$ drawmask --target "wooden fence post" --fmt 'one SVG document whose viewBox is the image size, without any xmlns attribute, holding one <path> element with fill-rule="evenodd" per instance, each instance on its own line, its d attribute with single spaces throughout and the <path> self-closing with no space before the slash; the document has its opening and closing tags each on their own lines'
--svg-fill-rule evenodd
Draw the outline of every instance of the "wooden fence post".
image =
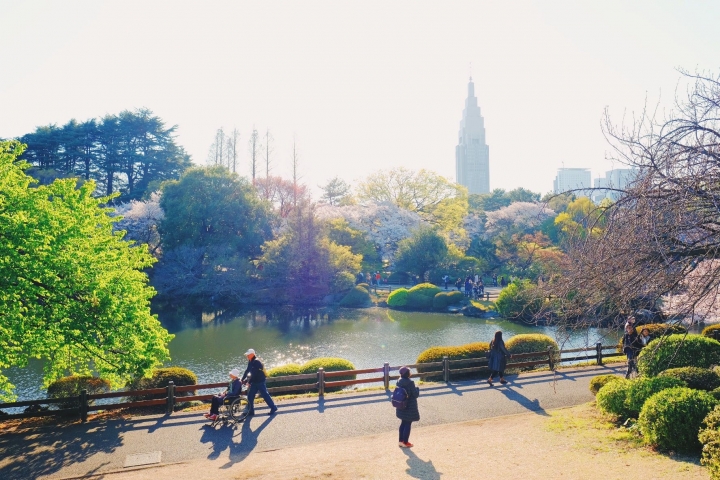
<svg viewBox="0 0 720 480">
<path fill-rule="evenodd" d="M 325 373 L 324 368 L 320 367 L 318 370 L 317 374 L 318 378 L 318 386 L 319 396 L 324 396 L 325 390 Z"/>
<path fill-rule="evenodd" d="M 445 383 L 449 383 L 450 379 L 450 368 L 449 359 L 446 355 L 443 358 L 443 380 Z"/>
<path fill-rule="evenodd" d="M 602 345 L 599 341 L 596 345 L 596 355 L 597 365 L 603 365 L 602 354 Z"/>
<path fill-rule="evenodd" d="M 79 413 L 80 419 L 83 423 L 87 421 L 87 417 L 89 406 L 88 407 L 87 389 L 82 389 L 79 398 Z"/>
<path fill-rule="evenodd" d="M 388 362 L 385 362 L 383 366 L 383 377 L 384 387 L 387 391 L 389 388 L 389 384 L 390 378 L 389 380 L 390 372 L 390 367 Z"/>
<path fill-rule="evenodd" d="M 174 410 L 175 400 L 175 386 L 172 380 L 168 382 L 167 391 L 167 415 L 172 414 Z"/>
<path fill-rule="evenodd" d="M 552 347 L 548 347 L 548 352 L 547 350 L 548 356 L 548 360 L 549 368 L 551 371 L 554 370 L 554 366 L 553 357 Z"/>
</svg>

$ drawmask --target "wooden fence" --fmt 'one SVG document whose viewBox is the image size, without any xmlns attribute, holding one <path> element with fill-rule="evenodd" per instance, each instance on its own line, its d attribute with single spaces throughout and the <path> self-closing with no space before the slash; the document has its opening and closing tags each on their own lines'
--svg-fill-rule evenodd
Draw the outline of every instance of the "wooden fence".
<svg viewBox="0 0 720 480">
<path fill-rule="evenodd" d="M 159 406 L 165 406 L 167 414 L 172 413 L 178 401 L 186 402 L 198 400 L 205 401 L 212 399 L 214 393 L 197 395 L 196 391 L 227 387 L 228 382 L 182 386 L 175 386 L 171 380 L 167 387 L 152 389 L 91 394 L 83 390 L 79 396 L 63 398 L 25 401 L 0 404 L 0 409 L 17 407 L 63 405 L 58 409 L 47 409 L 23 413 L 2 415 L 0 419 L 11 419 L 50 416 L 78 416 L 84 423 L 90 411 Z M 401 366 L 391 366 L 386 362 L 383 367 L 365 369 L 327 372 L 322 368 L 318 369 L 317 373 L 267 378 L 268 391 L 272 394 L 315 391 L 322 396 L 327 389 L 370 383 L 382 383 L 386 389 L 390 389 L 390 382 L 401 377 L 390 373 L 400 370 Z M 511 362 L 507 364 L 507 370 L 547 365 L 552 371 L 557 363 L 584 361 L 592 361 L 601 366 L 604 358 L 623 356 L 617 350 L 617 345 L 604 346 L 599 343 L 595 347 L 591 347 L 562 350 L 558 353 L 552 350 L 518 354 L 514 354 Z M 453 375 L 463 375 L 479 372 L 488 372 L 488 358 L 473 358 L 454 360 L 444 357 L 442 361 L 435 362 L 404 365 L 416 371 L 412 377 L 421 378 L 433 377 L 449 383 Z M 106 404 L 94 404 L 93 400 L 127 397 L 139 397 L 149 395 L 164 395 L 160 399 L 128 401 Z M 371 375 L 370 377 L 345 380 L 333 380 L 344 376 Z M 290 381 L 303 383 L 286 386 L 272 387 L 273 384 Z M 563 356 L 574 353 L 583 353 L 585 355 Z M 608 349 L 611 353 L 605 354 Z"/>
</svg>

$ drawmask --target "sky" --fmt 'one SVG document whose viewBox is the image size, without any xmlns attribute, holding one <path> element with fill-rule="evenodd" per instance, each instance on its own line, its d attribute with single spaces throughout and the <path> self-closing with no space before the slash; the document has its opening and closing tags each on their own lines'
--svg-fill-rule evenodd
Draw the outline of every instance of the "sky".
<svg viewBox="0 0 720 480">
<path fill-rule="evenodd" d="M 301 179 L 317 194 L 318 187 L 337 175 L 352 185 L 372 173 L 390 168 L 429 169 L 455 181 L 455 147 L 470 74 L 473 78 L 490 148 L 490 188 L 512 189 L 522 187 L 541 193 L 549 192 L 558 167 L 590 167 L 594 178 L 619 165 L 605 158 L 612 152 L 600 128 L 606 108 L 613 124 L 629 123 L 645 106 L 669 115 L 681 77 L 678 69 L 719 74 L 720 2 L 651 0 L 587 2 L 567 1 L 312 1 L 66 1 L 0 0 L 3 22 L 0 37 L 0 139 L 20 136 L 42 125 L 79 121 L 146 107 L 170 125 L 177 125 L 177 140 L 199 165 L 205 163 L 217 128 L 240 130 L 241 174 L 250 174 L 247 142 L 254 127 L 273 136 L 272 174 L 290 177 L 293 142 L 298 150 Z"/>
</svg>

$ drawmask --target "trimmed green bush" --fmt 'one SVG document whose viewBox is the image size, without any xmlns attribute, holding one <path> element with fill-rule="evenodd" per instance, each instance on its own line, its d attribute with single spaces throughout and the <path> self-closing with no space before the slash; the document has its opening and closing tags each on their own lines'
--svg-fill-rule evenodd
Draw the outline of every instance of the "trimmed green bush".
<svg viewBox="0 0 720 480">
<path fill-rule="evenodd" d="M 720 479 L 720 406 L 715 406 L 713 410 L 706 416 L 702 424 L 698 437 L 699 440 L 702 445 L 702 454 L 701 463 L 708 468 L 712 479 Z"/>
<path fill-rule="evenodd" d="M 353 363 L 345 359 L 334 357 L 321 357 L 308 361 L 300 366 L 300 373 L 303 374 L 316 373 L 321 366 L 325 372 L 328 372 L 350 370 L 356 369 Z M 325 381 L 331 381 L 354 380 L 358 376 L 353 374 L 354 375 L 349 375 L 329 378 Z M 329 388 L 326 388 L 326 391 L 337 391 L 342 390 L 343 387 L 333 387 Z"/>
<path fill-rule="evenodd" d="M 404 288 L 399 288 L 388 295 L 387 302 L 388 306 L 393 307 L 405 307 L 407 304 L 408 290 Z"/>
<path fill-rule="evenodd" d="M 432 305 L 434 309 L 439 310 L 445 310 L 448 306 L 457 304 L 461 302 L 465 297 L 461 292 L 455 291 L 450 291 L 448 292 L 441 292 L 437 294 L 433 297 L 433 301 Z"/>
<path fill-rule="evenodd" d="M 420 308 L 425 309 L 433 307 L 433 300 L 436 295 L 441 292 L 441 288 L 429 283 L 421 283 L 408 290 L 407 302 L 407 306 L 414 308 Z"/>
<path fill-rule="evenodd" d="M 356 277 L 351 273 L 346 271 L 337 272 L 333 277 L 331 284 L 331 292 L 336 293 L 342 292 L 351 288 L 355 287 L 355 281 Z"/>
<path fill-rule="evenodd" d="M 144 378 L 136 379 L 127 386 L 126 390 L 141 390 L 167 387 L 171 380 L 175 386 L 197 385 L 197 377 L 191 370 L 180 367 L 168 367 L 153 370 L 151 378 Z M 132 401 L 149 400 L 151 399 L 164 398 L 165 394 L 157 394 L 155 395 L 147 395 L 133 396 L 127 397 Z M 176 393 L 176 396 L 190 396 L 195 394 L 191 391 L 189 392 L 182 392 Z"/>
<path fill-rule="evenodd" d="M 406 285 L 411 283 L 409 274 L 405 272 L 393 272 L 387 277 L 387 282 L 391 284 Z"/>
<path fill-rule="evenodd" d="M 370 287 L 370 285 L 366 283 L 360 283 L 356 286 L 362 287 L 369 291 Z"/>
<path fill-rule="evenodd" d="M 596 402 L 598 407 L 603 411 L 614 415 L 622 419 L 632 416 L 626 405 L 628 395 L 631 385 L 631 381 L 621 378 L 616 381 L 611 381 L 600 388 L 596 396 Z"/>
<path fill-rule="evenodd" d="M 719 400 L 720 400 L 720 388 L 717 388 L 709 392 L 712 396 Z"/>
<path fill-rule="evenodd" d="M 611 374 L 604 374 L 606 375 L 601 375 L 591 378 L 589 388 L 594 395 L 597 395 L 598 392 L 603 386 L 612 381 L 620 380 L 621 377 Z"/>
<path fill-rule="evenodd" d="M 357 307 L 366 306 L 371 303 L 371 298 L 369 293 L 367 289 L 358 285 L 353 288 L 343 297 L 339 303 L 340 306 L 347 307 Z"/>
<path fill-rule="evenodd" d="M 684 387 L 688 385 L 680 378 L 658 376 L 660 377 L 641 377 L 631 382 L 631 386 L 627 393 L 626 404 L 627 410 L 635 419 L 639 415 L 646 400 L 656 393 L 669 388 L 680 387 Z"/>
<path fill-rule="evenodd" d="M 655 339 L 642 349 L 638 358 L 638 366 L 640 374 L 644 376 L 655 376 L 665 369 L 690 366 L 705 368 L 720 364 L 720 342 L 700 335 L 690 335 L 675 334 L 661 339 Z"/>
<path fill-rule="evenodd" d="M 682 367 L 665 370 L 658 375 L 660 377 L 666 377 L 679 379 L 683 381 L 688 388 L 700 390 L 710 391 L 720 387 L 720 375 L 716 372 L 712 370 L 698 367 Z"/>
<path fill-rule="evenodd" d="M 706 392 L 683 387 L 676 387 L 661 391 L 651 396 L 645 403 L 639 415 L 638 425 L 647 443 L 660 449 L 684 452 L 694 452 L 699 450 L 701 445 L 698 439 L 699 430 L 703 421 L 708 414 L 718 403 L 714 397 Z"/>
<path fill-rule="evenodd" d="M 553 360 L 556 364 L 559 359 L 559 348 L 556 342 L 549 336 L 541 334 L 519 334 L 512 337 L 506 341 L 506 347 L 511 354 L 515 354 L 537 352 L 547 352 L 549 348 L 553 350 Z M 517 360 L 522 362 L 546 360 L 548 355 L 539 355 Z"/>
<path fill-rule="evenodd" d="M 272 368 L 266 372 L 267 378 L 295 375 L 299 375 L 302 373 L 300 364 L 291 363 Z M 268 388 L 279 387 L 302 384 L 303 383 L 296 380 L 288 381 L 272 382 L 268 383 Z M 308 380 L 307 383 L 312 383 L 312 380 Z"/>
<path fill-rule="evenodd" d="M 486 358 L 489 351 L 489 343 L 485 342 L 475 342 L 458 346 L 437 346 L 431 347 L 421 352 L 416 361 L 417 364 L 427 363 L 441 362 L 446 355 L 450 360 L 455 360 L 471 358 Z M 438 367 L 426 368 L 418 366 L 418 372 L 422 372 L 438 370 Z M 462 378 L 469 378 L 485 375 L 484 371 L 479 373 L 463 375 Z M 429 380 L 441 378 L 441 375 L 437 376 L 426 377 Z"/>
<path fill-rule="evenodd" d="M 720 341 L 720 324 L 715 324 L 717 325 L 712 325 L 705 327 L 702 331 L 701 335 L 710 338 Z"/>
<path fill-rule="evenodd" d="M 78 397 L 82 390 L 86 390 L 88 394 L 96 394 L 109 392 L 111 388 L 109 381 L 98 377 L 88 376 L 69 376 L 55 380 L 48 386 L 47 391 L 48 397 L 53 399 L 70 397 Z M 58 404 L 60 408 L 70 408 L 77 407 L 77 400 L 70 401 Z M 93 404 L 92 399 L 88 403 Z"/>
</svg>

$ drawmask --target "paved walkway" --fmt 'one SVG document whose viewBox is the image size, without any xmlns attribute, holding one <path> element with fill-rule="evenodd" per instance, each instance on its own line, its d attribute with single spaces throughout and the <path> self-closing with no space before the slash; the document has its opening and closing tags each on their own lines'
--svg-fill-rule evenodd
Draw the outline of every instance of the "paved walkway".
<svg viewBox="0 0 720 480">
<path fill-rule="evenodd" d="M 236 428 L 226 427 L 210 428 L 198 412 L 176 413 L 171 416 L 160 415 L 91 422 L 63 427 L 45 427 L 17 433 L 0 434 L 0 479 L 62 478 L 122 470 L 128 456 L 161 451 L 161 463 L 184 462 L 202 460 L 221 461 L 225 469 L 244 461 L 251 452 L 268 451 L 306 444 L 396 431 L 398 422 L 389 403 L 389 391 L 370 391 L 353 394 L 328 395 L 324 398 L 302 398 L 279 402 L 279 413 L 272 417 L 266 415 L 267 408 L 257 408 L 258 414 Z M 524 374 L 516 377 L 510 376 L 508 385 L 491 388 L 485 382 L 473 381 L 422 385 L 419 403 L 421 418 L 418 426 L 437 425 L 528 412 L 545 415 L 548 409 L 581 404 L 594 399 L 588 388 L 590 378 L 603 373 L 621 373 L 622 365 L 603 366 Z"/>
</svg>

